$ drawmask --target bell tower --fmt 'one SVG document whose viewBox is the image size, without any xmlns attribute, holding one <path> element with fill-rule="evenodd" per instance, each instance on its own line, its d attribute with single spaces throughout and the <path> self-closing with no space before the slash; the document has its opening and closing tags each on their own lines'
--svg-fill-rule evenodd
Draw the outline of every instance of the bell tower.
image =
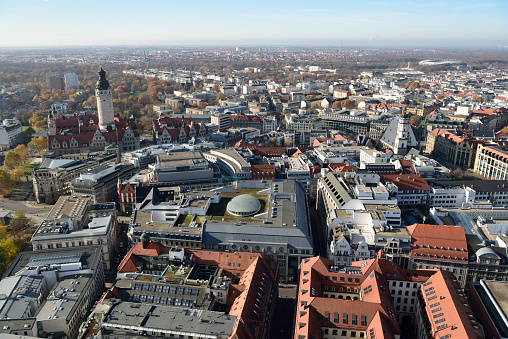
<svg viewBox="0 0 508 339">
<path fill-rule="evenodd" d="M 99 79 L 96 84 L 96 88 L 95 92 L 97 101 L 97 106 L 100 130 L 103 131 L 107 130 L 109 126 L 113 130 L 116 128 L 114 118 L 113 100 L 112 95 L 112 90 L 108 80 L 106 78 L 106 73 L 101 67 L 98 73 L 99 75 Z"/>
<path fill-rule="evenodd" d="M 409 117 L 402 113 L 398 121 L 395 141 L 393 147 L 394 154 L 405 155 L 411 147 L 416 147 L 417 145 L 415 137 L 411 127 Z"/>
</svg>

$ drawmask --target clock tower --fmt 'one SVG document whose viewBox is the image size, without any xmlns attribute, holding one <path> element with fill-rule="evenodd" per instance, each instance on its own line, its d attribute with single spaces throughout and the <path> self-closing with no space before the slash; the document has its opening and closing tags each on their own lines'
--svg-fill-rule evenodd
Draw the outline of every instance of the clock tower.
<svg viewBox="0 0 508 339">
<path fill-rule="evenodd" d="M 112 90 L 108 80 L 106 78 L 106 73 L 101 67 L 98 73 L 99 75 L 99 79 L 96 84 L 96 88 L 95 93 L 97 101 L 97 106 L 100 130 L 104 131 L 108 129 L 109 126 L 112 131 L 116 128 L 114 118 L 113 99 L 112 94 Z"/>
</svg>

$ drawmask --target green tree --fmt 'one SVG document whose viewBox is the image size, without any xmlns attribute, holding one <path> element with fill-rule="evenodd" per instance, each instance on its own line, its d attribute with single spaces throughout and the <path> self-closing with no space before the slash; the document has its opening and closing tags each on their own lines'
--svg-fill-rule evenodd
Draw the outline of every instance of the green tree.
<svg viewBox="0 0 508 339">
<path fill-rule="evenodd" d="M 36 122 L 44 121 L 47 117 L 46 113 L 43 111 L 35 111 L 32 115 L 32 116 L 29 120 L 30 125 L 34 126 L 38 123 Z"/>
<path fill-rule="evenodd" d="M 0 219 L 0 240 L 2 240 L 6 238 L 7 236 L 7 229 L 4 225 L 2 221 Z"/>
<path fill-rule="evenodd" d="M 32 138 L 30 142 L 28 143 L 28 147 L 31 151 L 35 153 L 39 153 L 47 149 L 47 140 L 43 137 L 41 136 L 37 138 Z"/>
<path fill-rule="evenodd" d="M 19 250 L 19 249 L 14 240 L 15 239 L 9 238 L 4 239 L 0 240 L 0 275 L 4 275 L 3 274 L 7 268 L 11 261 L 17 254 Z"/>
<path fill-rule="evenodd" d="M 4 169 L 0 169 L 0 195 L 1 195 L 5 197 L 9 195 L 12 188 L 13 183 L 11 180 L 9 173 Z"/>
<path fill-rule="evenodd" d="M 10 228 L 12 233 L 17 236 L 21 234 L 26 228 L 28 225 L 28 219 L 26 218 L 24 210 L 16 210 L 18 211 L 14 212 L 14 216 L 12 220 L 11 221 Z"/>
<path fill-rule="evenodd" d="M 415 127 L 419 127 L 420 124 L 422 119 L 421 118 L 421 117 L 417 115 L 413 115 L 412 117 L 411 115 L 410 122 L 411 126 Z"/>
<path fill-rule="evenodd" d="M 11 170 L 21 165 L 22 160 L 21 156 L 13 151 L 9 151 L 5 156 L 4 162 L 4 166 L 8 169 Z"/>
<path fill-rule="evenodd" d="M 18 154 L 21 158 L 23 162 L 29 157 L 30 153 L 28 147 L 23 144 L 19 144 L 15 149 L 14 152 Z"/>
</svg>

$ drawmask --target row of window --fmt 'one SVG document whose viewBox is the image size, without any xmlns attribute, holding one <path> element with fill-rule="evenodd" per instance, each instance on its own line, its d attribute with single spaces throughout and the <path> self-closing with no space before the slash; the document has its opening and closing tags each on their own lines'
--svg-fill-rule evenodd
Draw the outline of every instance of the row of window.
<svg viewBox="0 0 508 339">
<path fill-rule="evenodd" d="M 358 317 L 356 314 L 352 314 L 351 317 L 351 321 L 349 324 L 349 314 L 347 313 L 343 313 L 342 316 L 342 324 L 358 325 Z M 360 315 L 360 324 L 361 326 L 365 326 L 367 325 L 366 320 L 366 316 L 364 315 Z M 333 315 L 334 316 L 333 321 L 335 323 L 340 323 L 339 319 L 340 315 L 340 314 L 335 312 Z M 329 312 L 325 312 L 325 321 L 330 322 L 330 314 Z"/>
<path fill-rule="evenodd" d="M 358 338 L 365 338 L 365 332 L 350 331 L 345 330 L 341 330 L 341 336 L 343 337 L 352 338 L 356 338 L 358 333 Z M 339 330 L 335 329 L 328 329 L 326 328 L 322 330 L 325 335 L 327 334 L 331 334 L 335 336 L 337 336 Z M 300 336 L 297 337 L 300 338 Z"/>
</svg>

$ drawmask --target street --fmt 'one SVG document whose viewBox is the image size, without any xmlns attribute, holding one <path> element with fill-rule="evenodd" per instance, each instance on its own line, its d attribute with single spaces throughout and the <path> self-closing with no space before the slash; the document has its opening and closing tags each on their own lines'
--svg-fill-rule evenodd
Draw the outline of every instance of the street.
<svg viewBox="0 0 508 339">
<path fill-rule="evenodd" d="M 43 204 L 38 204 L 33 201 L 18 201 L 4 198 L 0 198 L 0 210 L 5 211 L 9 211 L 14 212 L 18 210 L 24 210 L 26 217 L 32 221 L 35 226 L 38 226 L 45 218 L 50 211 L 53 205 Z"/>
<path fill-rule="evenodd" d="M 319 256 L 327 257 L 326 243 L 323 239 L 323 234 L 321 222 L 319 215 L 317 211 L 313 206 L 309 206 L 309 209 L 311 225 L 312 235 L 314 243 L 314 255 Z"/>
<path fill-rule="evenodd" d="M 297 296 L 297 286 L 288 284 L 279 284 L 279 296 L 275 310 L 275 314 L 273 319 L 270 338 L 278 338 L 283 339 L 288 338 L 292 338 L 295 315 Z"/>
</svg>

